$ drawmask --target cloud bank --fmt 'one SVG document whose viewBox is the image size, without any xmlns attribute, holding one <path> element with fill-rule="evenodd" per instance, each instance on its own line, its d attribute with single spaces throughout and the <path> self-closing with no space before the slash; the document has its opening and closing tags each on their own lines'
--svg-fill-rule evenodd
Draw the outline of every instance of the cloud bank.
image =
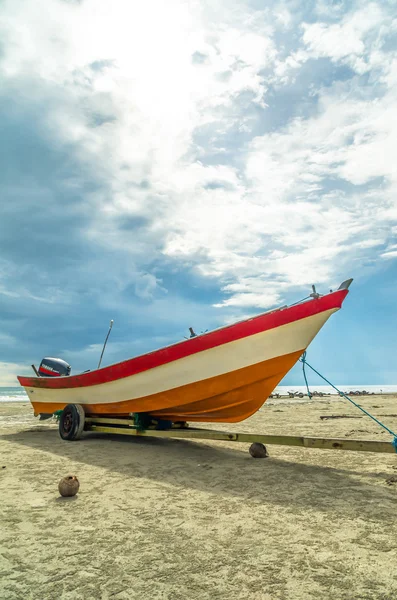
<svg viewBox="0 0 397 600">
<path fill-rule="evenodd" d="M 1 7 L 0 100 L 2 135 L 0 292 L 3 330 L 9 338 L 0 355 L 0 360 L 22 362 L 45 350 L 64 353 L 86 367 L 110 316 L 124 323 L 108 358 L 126 358 L 133 350 L 142 351 L 178 338 L 194 318 L 201 328 L 211 327 L 302 296 L 313 282 L 326 290 L 351 275 L 364 278 L 397 258 L 397 171 L 395 164 L 397 81 L 396 20 L 393 2 L 336 3 L 308 2 L 302 8 L 294 2 L 214 2 L 180 1 L 135 3 L 95 1 L 4 0 Z"/>
</svg>

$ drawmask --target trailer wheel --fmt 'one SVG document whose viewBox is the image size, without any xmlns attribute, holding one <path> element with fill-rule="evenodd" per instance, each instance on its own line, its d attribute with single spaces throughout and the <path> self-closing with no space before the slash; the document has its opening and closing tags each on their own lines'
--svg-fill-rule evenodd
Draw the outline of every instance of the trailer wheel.
<svg viewBox="0 0 397 600">
<path fill-rule="evenodd" d="M 62 439 L 68 441 L 74 441 L 80 439 L 84 429 L 85 419 L 85 413 L 83 408 L 81 405 L 69 404 L 63 410 L 59 420 L 59 434 Z"/>
</svg>

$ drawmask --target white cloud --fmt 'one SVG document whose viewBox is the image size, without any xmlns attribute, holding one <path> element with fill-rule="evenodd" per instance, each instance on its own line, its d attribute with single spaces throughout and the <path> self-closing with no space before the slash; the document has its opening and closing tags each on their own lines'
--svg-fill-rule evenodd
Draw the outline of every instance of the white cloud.
<svg viewBox="0 0 397 600">
<path fill-rule="evenodd" d="M 141 270 L 141 263 L 160 254 L 175 260 L 192 260 L 203 275 L 217 278 L 227 297 L 218 307 L 267 307 L 280 302 L 288 289 L 348 277 L 357 259 L 370 255 L 374 247 L 386 243 L 395 212 L 396 173 L 394 155 L 397 133 L 394 116 L 397 84 L 397 58 L 381 46 L 390 18 L 382 5 L 371 3 L 340 17 L 338 22 L 304 23 L 299 44 L 288 53 L 276 43 L 275 31 L 289 29 L 293 20 L 292 12 L 281 4 L 272 11 L 256 12 L 242 1 L 230 12 L 222 2 L 212 5 L 181 1 L 134 3 L 85 0 L 82 5 L 12 0 L 5 2 L 2 38 L 8 43 L 0 66 L 5 84 L 15 89 L 17 103 L 29 94 L 29 102 L 43 106 L 43 128 L 56 145 L 73 144 L 81 165 L 102 183 L 105 191 L 87 194 L 86 203 L 92 206 L 92 219 L 86 236 L 107 248 L 125 252 L 127 265 L 115 266 L 115 278 L 121 287 L 131 280 L 139 297 L 149 299 L 160 286 L 154 275 Z M 374 93 L 362 89 L 357 79 L 323 87 L 312 81 L 318 101 L 310 116 L 291 119 L 283 126 L 249 139 L 250 132 L 278 107 L 269 105 L 268 86 L 289 84 L 289 72 L 297 73 L 308 60 L 326 57 L 338 65 L 348 65 L 358 73 L 373 72 Z M 119 220 L 145 217 L 148 223 L 142 235 L 118 227 Z M 228 145 L 227 136 L 236 130 L 248 136 L 241 145 Z M 198 133 L 208 131 L 203 142 L 197 142 Z"/>
<path fill-rule="evenodd" d="M 329 57 L 335 62 L 342 60 L 347 64 L 360 73 L 367 71 L 369 67 L 364 59 L 368 53 L 370 45 L 366 46 L 366 36 L 372 32 L 377 36 L 381 25 L 389 22 L 389 14 L 383 12 L 380 4 L 370 3 L 361 8 L 348 14 L 337 23 L 328 24 L 321 22 L 303 24 L 304 33 L 303 40 L 310 57 Z"/>
<path fill-rule="evenodd" d="M 385 259 L 389 259 L 396 258 L 397 256 L 397 244 L 395 243 L 389 244 L 385 251 L 381 255 L 381 257 Z"/>
<path fill-rule="evenodd" d="M 213 305 L 216 307 L 226 307 L 230 306 L 234 307 L 236 306 L 244 308 L 245 307 L 252 307 L 265 308 L 273 306 L 279 302 L 279 295 L 274 292 L 267 293 L 262 291 L 256 294 L 250 290 L 246 293 L 236 293 L 230 298 L 221 303 Z"/>
<path fill-rule="evenodd" d="M 10 362 L 0 362 L 0 386 L 5 387 L 9 387 L 18 386 L 17 375 L 26 375 L 33 374 L 33 370 L 26 368 L 28 366 Z"/>
<path fill-rule="evenodd" d="M 157 289 L 162 289 L 160 285 L 161 281 L 157 280 L 152 274 L 147 273 L 141 275 L 138 279 L 135 285 L 135 292 L 138 297 L 144 299 L 148 300 L 153 298 L 155 293 Z"/>
<path fill-rule="evenodd" d="M 394 251 L 388 251 L 384 253 L 381 254 L 381 257 L 385 259 L 392 259 L 397 258 L 397 250 L 392 250 Z"/>
</svg>

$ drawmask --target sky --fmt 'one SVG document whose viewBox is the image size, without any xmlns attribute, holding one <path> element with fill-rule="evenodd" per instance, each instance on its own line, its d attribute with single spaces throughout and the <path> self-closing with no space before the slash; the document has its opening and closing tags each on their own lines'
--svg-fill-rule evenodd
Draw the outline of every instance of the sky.
<svg viewBox="0 0 397 600">
<path fill-rule="evenodd" d="M 115 320 L 102 365 L 111 364 L 183 339 L 191 325 L 198 333 L 301 299 L 309 294 L 313 283 L 324 294 L 351 276 L 355 279 L 343 309 L 330 319 L 308 350 L 308 361 L 336 383 L 397 384 L 396 300 L 397 286 L 397 118 L 397 14 L 395 2 L 220 0 L 147 0 L 141 3 L 124 0 L 2 0 L 0 7 L 0 385 L 18 385 L 15 375 L 27 373 L 46 356 L 58 356 L 70 362 L 73 373 L 96 367 L 111 318 Z M 284 380 L 285 384 L 303 384 L 300 368 L 296 366 Z"/>
</svg>

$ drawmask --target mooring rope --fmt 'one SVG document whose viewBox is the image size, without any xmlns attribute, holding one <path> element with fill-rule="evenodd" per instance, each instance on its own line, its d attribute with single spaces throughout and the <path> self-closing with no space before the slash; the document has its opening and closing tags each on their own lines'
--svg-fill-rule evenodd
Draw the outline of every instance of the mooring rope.
<svg viewBox="0 0 397 600">
<path fill-rule="evenodd" d="M 371 414 L 363 408 L 335 386 L 306 361 L 306 350 L 300 359 L 299 359 L 302 364 L 304 377 L 308 393 L 309 398 L 312 398 L 307 379 L 305 370 L 305 366 L 308 367 L 320 377 L 329 385 L 350 402 L 390 434 L 393 436 L 392 444 L 397 453 L 397 434 Z"/>
<path fill-rule="evenodd" d="M 306 386 L 309 399 L 311 399 L 313 396 L 311 392 L 310 391 L 308 383 L 305 369 L 306 361 L 306 351 L 305 351 L 300 360 L 302 363 L 303 374 Z"/>
</svg>

